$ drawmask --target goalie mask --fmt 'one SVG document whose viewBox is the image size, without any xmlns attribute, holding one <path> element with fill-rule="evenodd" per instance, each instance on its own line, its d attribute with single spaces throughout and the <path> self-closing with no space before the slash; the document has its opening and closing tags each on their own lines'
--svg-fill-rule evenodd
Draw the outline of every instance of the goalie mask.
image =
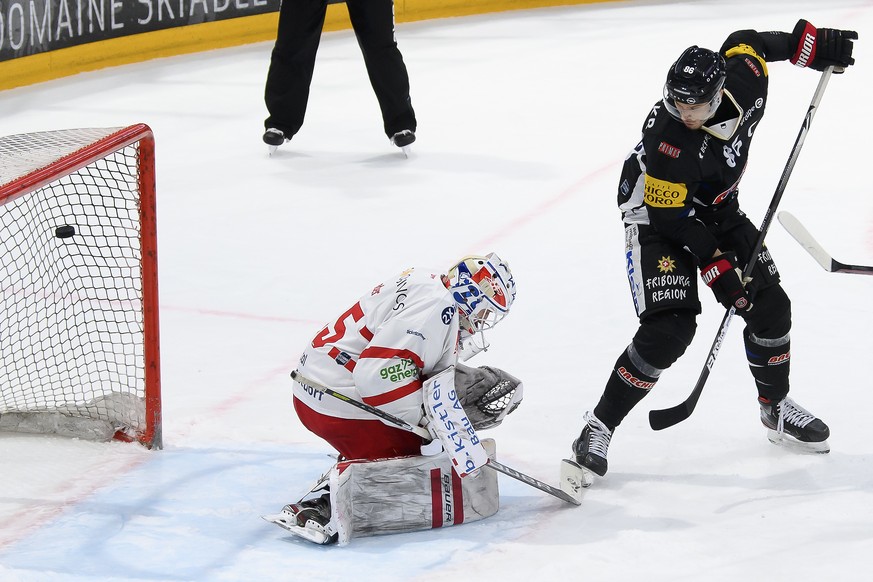
<svg viewBox="0 0 873 582">
<path fill-rule="evenodd" d="M 448 288 L 452 293 L 458 308 L 460 319 L 462 338 L 469 337 L 483 330 L 490 329 L 506 316 L 515 298 L 516 290 L 514 279 L 508 265 L 493 252 L 485 256 L 467 256 L 449 270 L 448 277 Z"/>
</svg>

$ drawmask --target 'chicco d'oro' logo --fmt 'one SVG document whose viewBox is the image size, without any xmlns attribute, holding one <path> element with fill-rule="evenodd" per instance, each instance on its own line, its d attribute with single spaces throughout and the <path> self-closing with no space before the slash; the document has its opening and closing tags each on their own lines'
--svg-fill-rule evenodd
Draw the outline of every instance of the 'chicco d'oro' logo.
<svg viewBox="0 0 873 582">
<path fill-rule="evenodd" d="M 646 174 L 645 181 L 644 200 L 646 205 L 659 208 L 679 208 L 683 207 L 687 196 L 687 187 L 683 184 L 678 184 L 659 180 Z"/>
</svg>

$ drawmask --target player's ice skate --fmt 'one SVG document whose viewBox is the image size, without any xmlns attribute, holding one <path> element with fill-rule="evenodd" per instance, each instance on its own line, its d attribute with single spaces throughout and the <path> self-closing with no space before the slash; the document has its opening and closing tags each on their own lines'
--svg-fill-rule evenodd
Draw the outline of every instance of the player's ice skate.
<svg viewBox="0 0 873 582">
<path fill-rule="evenodd" d="M 411 144 L 416 140 L 415 133 L 411 130 L 403 130 L 396 133 L 390 138 L 391 143 L 401 149 L 405 157 L 409 158 L 411 154 Z"/>
<path fill-rule="evenodd" d="M 830 452 L 830 448 L 827 439 L 829 435 L 829 427 L 814 415 L 798 405 L 788 396 L 777 402 L 773 402 L 759 397 L 761 412 L 761 421 L 768 430 L 768 438 L 772 443 L 801 452 L 822 454 Z"/>
<path fill-rule="evenodd" d="M 599 476 L 604 476 L 608 468 L 607 459 L 608 449 L 612 435 L 612 431 L 590 411 L 585 413 L 584 418 L 586 423 L 579 437 L 572 446 L 575 456 L 576 464 Z"/>
<path fill-rule="evenodd" d="M 561 464 L 560 479 L 560 487 L 569 493 L 578 492 L 594 483 L 595 475 L 604 476 L 608 467 L 606 458 L 612 433 L 591 411 L 585 413 L 584 418 L 586 423 L 579 437 L 571 444 L 575 459 L 563 459 Z"/>
<path fill-rule="evenodd" d="M 275 128 L 268 128 L 263 135 L 263 141 L 268 145 L 269 155 L 272 155 L 277 150 L 279 146 L 283 145 L 285 142 L 290 141 L 290 138 L 286 138 L 283 131 Z"/>
</svg>

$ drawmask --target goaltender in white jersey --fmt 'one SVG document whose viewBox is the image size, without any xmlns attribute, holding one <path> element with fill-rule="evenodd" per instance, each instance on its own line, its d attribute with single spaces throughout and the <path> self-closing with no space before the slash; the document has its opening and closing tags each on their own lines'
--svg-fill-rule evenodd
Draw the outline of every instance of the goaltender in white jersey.
<svg viewBox="0 0 873 582">
<path fill-rule="evenodd" d="M 413 425 L 420 425 L 422 418 L 422 379 L 456 363 L 458 356 L 459 320 L 456 304 L 440 273 L 420 268 L 409 268 L 388 281 L 377 285 L 357 302 L 319 332 L 302 355 L 298 369 L 302 376 L 330 387 L 346 396 L 357 399 L 397 416 Z M 372 415 L 295 381 L 294 388 L 294 407 L 306 428 L 323 437 L 347 459 L 391 457 L 419 453 L 421 439 L 413 433 L 384 425 Z M 338 427 L 333 419 L 342 419 Z"/>
<path fill-rule="evenodd" d="M 304 426 L 336 448 L 341 458 L 300 501 L 287 505 L 281 514 L 265 517 L 295 534 L 318 543 L 345 542 L 351 537 L 452 525 L 490 516 L 497 511 L 497 484 L 494 472 L 476 471 L 469 475 L 456 469 L 436 438 L 433 443 L 346 400 L 364 403 L 415 427 L 433 426 L 435 421 L 425 405 L 425 394 L 438 374 L 445 392 L 459 397 L 464 423 L 468 419 L 476 431 L 495 426 L 522 400 L 522 385 L 516 378 L 494 367 L 469 368 L 458 363 L 487 347 L 483 334 L 508 314 L 517 290 L 509 266 L 495 254 L 464 258 L 446 272 L 412 267 L 368 290 L 352 305 L 319 331 L 301 356 L 293 389 L 295 411 Z M 494 456 L 494 442 L 487 439 L 481 442 L 488 454 Z M 337 394 L 329 395 L 318 387 L 328 387 Z"/>
</svg>

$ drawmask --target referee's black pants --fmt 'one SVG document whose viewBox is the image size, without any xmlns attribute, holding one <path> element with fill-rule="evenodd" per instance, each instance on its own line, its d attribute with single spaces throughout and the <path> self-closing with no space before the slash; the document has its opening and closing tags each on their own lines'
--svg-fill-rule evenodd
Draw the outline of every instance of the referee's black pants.
<svg viewBox="0 0 873 582">
<path fill-rule="evenodd" d="M 328 0 L 283 0 L 280 10 L 277 38 L 272 54 L 265 90 L 265 101 L 269 114 L 264 127 L 281 129 L 288 138 L 297 133 L 302 125 L 308 100 L 314 65 L 326 14 Z M 404 129 L 416 130 L 416 121 L 410 98 L 408 73 L 394 37 L 394 0 L 346 0 L 351 22 L 364 59 L 369 78 L 380 107 L 386 135 L 390 136 Z"/>
</svg>

